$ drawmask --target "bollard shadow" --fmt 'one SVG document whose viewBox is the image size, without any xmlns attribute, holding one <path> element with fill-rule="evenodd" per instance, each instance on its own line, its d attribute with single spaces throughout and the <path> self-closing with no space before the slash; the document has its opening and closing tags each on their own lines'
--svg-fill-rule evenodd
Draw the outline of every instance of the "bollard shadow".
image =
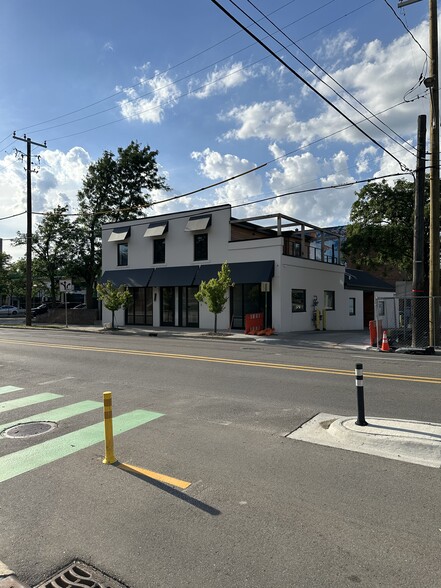
<svg viewBox="0 0 441 588">
<path fill-rule="evenodd" d="M 432 438 L 436 438 L 441 440 L 441 435 L 438 434 L 421 431 L 398 427 L 375 424 L 368 423 L 369 427 L 372 428 L 387 430 L 392 431 L 400 431 L 406 433 L 410 433 L 418 435 L 426 436 Z"/>
<path fill-rule="evenodd" d="M 186 503 L 213 516 L 220 516 L 221 511 L 199 500 L 188 495 L 183 492 L 172 487 L 160 481 L 154 479 L 147 475 L 126 468 L 122 469 L 117 466 L 121 465 L 118 461 L 110 465 L 112 465 L 122 471 L 143 481 L 148 483 L 153 486 Z"/>
</svg>

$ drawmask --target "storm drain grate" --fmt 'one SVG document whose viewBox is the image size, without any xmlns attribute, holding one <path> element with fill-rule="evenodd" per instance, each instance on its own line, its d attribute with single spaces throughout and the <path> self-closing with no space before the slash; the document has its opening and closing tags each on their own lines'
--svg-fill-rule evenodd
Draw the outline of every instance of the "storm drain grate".
<svg viewBox="0 0 441 588">
<path fill-rule="evenodd" d="M 63 570 L 57 572 L 53 577 L 37 585 L 35 588 L 129 588 L 125 585 L 93 567 L 80 561 L 75 561 Z"/>
</svg>

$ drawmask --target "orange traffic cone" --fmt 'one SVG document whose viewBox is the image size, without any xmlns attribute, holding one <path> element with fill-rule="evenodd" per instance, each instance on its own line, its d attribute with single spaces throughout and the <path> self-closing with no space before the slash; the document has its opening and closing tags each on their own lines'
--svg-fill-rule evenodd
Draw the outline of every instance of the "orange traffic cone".
<svg viewBox="0 0 441 588">
<path fill-rule="evenodd" d="M 390 348 L 388 340 L 386 331 L 383 331 L 383 335 L 382 342 L 381 351 L 385 352 L 389 352 L 390 350 Z"/>
</svg>

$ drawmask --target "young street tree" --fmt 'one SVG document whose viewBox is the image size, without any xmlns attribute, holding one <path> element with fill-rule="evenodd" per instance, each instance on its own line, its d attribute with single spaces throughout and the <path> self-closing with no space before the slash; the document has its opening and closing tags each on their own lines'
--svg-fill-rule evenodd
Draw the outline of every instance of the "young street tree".
<svg viewBox="0 0 441 588">
<path fill-rule="evenodd" d="M 376 269 L 382 269 L 385 275 L 392 271 L 399 271 L 402 279 L 412 279 L 413 245 L 414 184 L 405 180 L 398 180 L 392 187 L 384 181 L 380 182 L 372 182 L 363 187 L 357 194 L 357 199 L 352 206 L 350 218 L 350 223 L 347 228 L 347 238 L 342 248 L 346 258 L 358 267 L 369 270 Z M 425 256 L 424 265 L 427 276 L 428 260 L 428 214 L 426 214 L 425 233 Z M 426 207 L 428 200 L 428 183 L 426 179 Z"/>
<path fill-rule="evenodd" d="M 104 306 L 112 312 L 112 331 L 115 327 L 115 322 L 114 318 L 115 312 L 121 308 L 127 308 L 131 299 L 131 295 L 126 287 L 121 285 L 122 286 L 117 287 L 109 280 L 104 284 L 97 284 L 97 290 L 98 298 L 103 301 Z"/>
<path fill-rule="evenodd" d="M 72 224 L 66 214 L 68 211 L 68 206 L 57 206 L 53 211 L 46 214 L 41 222 L 33 233 L 32 240 L 32 248 L 34 255 L 34 281 L 38 280 L 38 276 L 44 282 L 49 282 L 50 297 L 53 303 L 56 299 L 58 279 L 64 276 L 68 260 L 71 259 L 74 249 L 74 245 Z M 22 245 L 26 244 L 26 234 L 19 232 L 17 237 L 14 241 L 14 245 Z"/>
<path fill-rule="evenodd" d="M 199 291 L 195 295 L 196 300 L 204 303 L 207 305 L 209 312 L 214 313 L 214 332 L 217 333 L 217 315 L 223 311 L 228 300 L 227 295 L 229 288 L 234 285 L 231 280 L 229 265 L 225 262 L 222 265 L 221 269 L 218 273 L 218 277 L 210 279 L 208 282 L 202 281 L 199 287 Z"/>
<path fill-rule="evenodd" d="M 92 307 L 94 286 L 101 270 L 101 227 L 103 223 L 128 220 L 138 217 L 151 205 L 150 194 L 151 190 L 169 190 L 164 177 L 160 175 L 156 158 L 158 151 L 152 151 L 149 146 L 142 147 L 138 142 L 133 141 L 125 148 L 118 148 L 117 158 L 111 151 L 105 151 L 100 159 L 89 166 L 88 172 L 83 181 L 83 188 L 78 192 L 79 214 L 75 226 L 77 237 L 77 252 L 74 261 L 73 275 L 83 280 L 86 285 L 86 301 L 88 308 Z"/>
</svg>

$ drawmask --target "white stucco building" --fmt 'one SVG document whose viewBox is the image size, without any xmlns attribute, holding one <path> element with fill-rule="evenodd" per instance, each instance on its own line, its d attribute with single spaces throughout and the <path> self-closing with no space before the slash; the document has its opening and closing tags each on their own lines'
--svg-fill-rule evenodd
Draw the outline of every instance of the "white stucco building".
<svg viewBox="0 0 441 588">
<path fill-rule="evenodd" d="M 249 219 L 232 218 L 229 204 L 202 209 L 175 213 L 104 225 L 102 233 L 103 243 L 102 259 L 103 273 L 101 281 L 110 280 L 117 285 L 128 285 L 134 299 L 129 309 L 118 311 L 116 318 L 118 325 L 133 324 L 141 325 L 213 328 L 213 315 L 208 312 L 205 304 L 199 303 L 193 298 L 201 281 L 216 277 L 222 263 L 227 260 L 235 286 L 230 290 L 229 301 L 224 311 L 218 318 L 218 329 L 243 329 L 245 325 L 245 314 L 264 312 L 264 325 L 275 328 L 279 332 L 314 330 L 313 311 L 326 309 L 326 329 L 334 330 L 363 329 L 363 290 L 345 288 L 345 269 L 340 261 L 339 246 L 332 251 L 326 248 L 326 230 L 280 214 Z M 111 313 L 103 307 L 103 322 L 110 322 Z"/>
</svg>

